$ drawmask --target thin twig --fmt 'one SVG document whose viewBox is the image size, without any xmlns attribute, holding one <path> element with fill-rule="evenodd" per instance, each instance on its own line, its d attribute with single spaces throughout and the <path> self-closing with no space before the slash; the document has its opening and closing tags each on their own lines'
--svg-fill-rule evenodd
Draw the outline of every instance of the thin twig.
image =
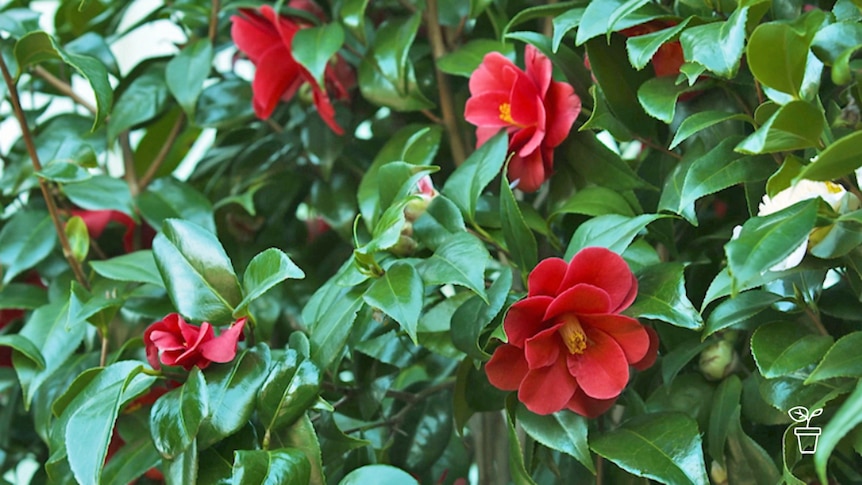
<svg viewBox="0 0 862 485">
<path fill-rule="evenodd" d="M 653 142 L 647 138 L 638 136 L 636 139 L 645 145 L 653 149 L 661 151 L 667 155 L 680 160 L 684 157 L 681 155 L 670 150 Z"/>
<path fill-rule="evenodd" d="M 348 434 L 386 426 L 397 426 L 407 415 L 414 405 L 421 402 L 429 396 L 446 389 L 453 387 L 455 383 L 454 379 L 449 379 L 441 383 L 424 389 L 413 396 L 412 400 L 408 400 L 403 408 L 390 418 L 344 430 L 343 433 Z"/>
<path fill-rule="evenodd" d="M 156 156 L 144 175 L 140 180 L 138 185 L 142 192 L 153 179 L 161 165 L 164 163 L 180 132 L 185 119 L 185 115 L 182 111 L 178 116 L 167 137 Z"/>
<path fill-rule="evenodd" d="M 454 102 L 447 75 L 435 66 L 435 70 L 441 107 L 443 122 L 449 137 L 450 146 L 455 165 L 460 166 L 466 158 L 466 149 L 459 130 L 454 110 Z M 435 62 L 446 54 L 446 50 L 438 17 L 437 0 L 427 0 L 426 18 L 428 35 Z"/>
<path fill-rule="evenodd" d="M 130 143 L 129 132 L 126 130 L 119 134 L 118 141 L 121 149 L 124 166 L 124 175 L 130 190 L 132 196 L 136 197 L 139 192 L 139 186 L 137 178 L 134 160 L 134 155 Z"/>
<path fill-rule="evenodd" d="M 49 188 L 47 181 L 41 177 L 37 177 L 38 182 L 50 216 L 56 231 L 64 254 L 79 284 L 89 290 L 90 286 L 81 266 L 73 254 L 70 244 L 59 216 L 57 206 Z M 30 131 L 19 99 L 17 88 L 2 56 L 0 56 L 0 69 L 7 87 L 14 112 L 20 127 L 24 141 L 35 171 L 42 172 L 42 166 Z"/>
<path fill-rule="evenodd" d="M 436 124 L 443 124 L 443 120 L 439 117 L 429 110 L 425 109 L 424 109 L 420 112 L 430 120 Z"/>
<path fill-rule="evenodd" d="M 211 0 L 211 11 L 209 27 L 208 36 L 210 41 L 214 46 L 217 33 L 218 23 L 218 16 L 220 8 L 220 0 Z"/>
<path fill-rule="evenodd" d="M 83 107 L 92 114 L 97 114 L 97 108 L 81 97 L 72 89 L 70 84 L 56 77 L 51 73 L 40 66 L 35 66 L 31 72 L 44 80 L 53 87 L 72 100 Z"/>
<path fill-rule="evenodd" d="M 100 367 L 105 367 L 107 361 L 108 347 L 108 338 L 107 333 L 102 334 L 101 340 Z"/>
</svg>

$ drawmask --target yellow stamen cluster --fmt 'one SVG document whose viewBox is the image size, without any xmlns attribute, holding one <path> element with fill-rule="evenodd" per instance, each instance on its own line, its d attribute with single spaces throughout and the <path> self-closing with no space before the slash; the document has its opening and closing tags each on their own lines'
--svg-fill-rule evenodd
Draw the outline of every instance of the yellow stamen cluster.
<svg viewBox="0 0 862 485">
<path fill-rule="evenodd" d="M 515 124 L 515 123 L 511 115 L 511 105 L 508 103 L 503 103 L 499 105 L 499 118 L 503 121 L 510 124 Z"/>
<path fill-rule="evenodd" d="M 586 336 L 577 318 L 575 317 L 569 317 L 564 324 L 559 330 L 559 332 L 570 354 L 583 354 L 583 353 L 587 346 L 587 341 Z"/>
</svg>

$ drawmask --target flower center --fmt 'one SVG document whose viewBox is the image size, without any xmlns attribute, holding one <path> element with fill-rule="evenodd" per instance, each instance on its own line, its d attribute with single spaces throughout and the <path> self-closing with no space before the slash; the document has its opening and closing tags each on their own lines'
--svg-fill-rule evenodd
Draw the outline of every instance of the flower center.
<svg viewBox="0 0 862 485">
<path fill-rule="evenodd" d="M 562 327 L 558 330 L 570 354 L 583 354 L 583 353 L 587 346 L 587 341 L 586 336 L 577 318 L 573 316 L 569 316 L 566 320 Z"/>
<path fill-rule="evenodd" d="M 499 105 L 499 118 L 503 121 L 512 125 L 516 125 L 511 115 L 511 107 L 510 103 L 503 103 Z"/>
<path fill-rule="evenodd" d="M 836 194 L 840 193 L 844 190 L 843 187 L 830 181 L 826 181 L 828 182 L 825 182 L 827 190 L 831 193 Z M 501 114 L 502 112 L 502 105 L 501 107 Z M 501 115 L 501 120 L 502 118 L 502 113 Z"/>
</svg>

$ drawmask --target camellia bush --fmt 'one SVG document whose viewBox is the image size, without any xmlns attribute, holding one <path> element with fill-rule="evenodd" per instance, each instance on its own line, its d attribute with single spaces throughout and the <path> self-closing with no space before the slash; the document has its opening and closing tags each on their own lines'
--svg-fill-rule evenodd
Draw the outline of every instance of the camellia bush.
<svg viewBox="0 0 862 485">
<path fill-rule="evenodd" d="M 84 484 L 534 484 L 756 484 L 861 483 L 862 479 L 862 198 L 856 172 L 862 165 L 862 2 L 851 0 L 805 3 L 801 0 L 360 0 L 222 1 L 0 0 L 0 161 L 0 268 L 0 483 Z M 182 39 L 130 66 L 122 39 L 168 26 Z M 153 33 L 144 44 L 168 43 Z"/>
</svg>

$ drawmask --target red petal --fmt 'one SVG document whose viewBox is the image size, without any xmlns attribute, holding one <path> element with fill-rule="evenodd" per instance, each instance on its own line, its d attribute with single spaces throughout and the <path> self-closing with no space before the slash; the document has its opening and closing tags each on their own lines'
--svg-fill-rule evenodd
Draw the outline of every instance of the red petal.
<svg viewBox="0 0 862 485">
<path fill-rule="evenodd" d="M 652 327 L 644 327 L 649 336 L 649 347 L 644 357 L 640 360 L 632 364 L 636 369 L 642 371 L 652 366 L 656 360 L 660 341 L 657 333 Z"/>
<path fill-rule="evenodd" d="M 526 298 L 513 304 L 509 309 L 504 320 L 504 329 L 510 344 L 523 349 L 525 340 L 531 337 L 540 331 L 550 326 L 545 324 L 543 317 L 549 304 L 552 302 L 552 298 L 545 296 L 535 296 Z"/>
<path fill-rule="evenodd" d="M 231 36 L 238 49 L 244 53 L 256 65 L 261 59 L 264 53 L 280 42 L 280 38 L 273 24 L 268 20 L 253 10 L 241 9 L 240 15 L 232 16 Z"/>
<path fill-rule="evenodd" d="M 247 318 L 241 318 L 234 323 L 219 336 L 201 344 L 200 351 L 204 358 L 210 361 L 222 363 L 231 361 L 235 357 L 237 344 L 242 333 Z"/>
<path fill-rule="evenodd" d="M 276 44 L 262 56 L 261 61 L 257 64 L 257 68 L 252 85 L 253 93 L 253 105 L 256 115 L 262 119 L 268 119 L 286 91 L 294 92 L 302 82 L 298 64 L 291 58 L 288 50 L 282 44 Z"/>
<path fill-rule="evenodd" d="M 547 175 L 540 151 L 538 150 L 525 158 L 516 153 L 512 158 L 509 164 L 507 176 L 510 182 L 518 181 L 517 187 L 524 192 L 536 192 L 546 179 Z"/>
<path fill-rule="evenodd" d="M 581 111 L 581 100 L 574 92 L 574 88 L 570 85 L 562 82 L 553 82 L 544 99 L 544 105 L 547 111 L 546 133 L 543 146 L 551 148 L 558 146 L 568 135 L 574 122 Z"/>
<path fill-rule="evenodd" d="M 527 44 L 525 48 L 525 63 L 527 76 L 532 80 L 538 92 L 540 97 L 544 97 L 552 80 L 552 63 L 544 54 L 531 44 Z"/>
<path fill-rule="evenodd" d="M 629 363 L 640 361 L 646 354 L 650 346 L 650 338 L 645 327 L 633 318 L 617 314 L 589 315 L 577 315 L 582 326 L 590 326 L 603 331 L 614 339 L 624 352 Z"/>
<path fill-rule="evenodd" d="M 482 63 L 479 66 L 472 74 L 469 81 L 469 90 L 472 95 L 480 94 L 488 92 L 498 91 L 509 92 L 517 75 L 523 71 L 516 67 L 508 58 L 497 52 L 490 52 L 484 56 Z"/>
<path fill-rule="evenodd" d="M 344 131 L 335 121 L 335 110 L 326 92 L 321 88 L 316 83 L 311 77 L 311 73 L 308 73 L 308 83 L 312 86 L 314 103 L 319 115 L 335 134 L 339 135 L 343 135 Z M 303 67 L 301 71 L 307 72 Z"/>
<path fill-rule="evenodd" d="M 507 92 L 488 92 L 475 95 L 468 99 L 465 106 L 465 117 L 466 121 L 474 125 L 484 127 L 493 127 L 497 129 L 511 125 L 500 118 L 500 105 L 510 102 Z"/>
<path fill-rule="evenodd" d="M 525 153 L 530 153 L 541 144 L 544 137 L 545 120 L 545 111 L 541 96 L 536 90 L 534 83 L 525 75 L 518 75 L 511 89 L 509 97 L 511 105 L 511 117 L 516 125 L 522 127 L 533 127 L 537 129 L 529 143 L 524 149 Z"/>
<path fill-rule="evenodd" d="M 565 408 L 579 386 L 566 367 L 565 358 L 560 358 L 553 365 L 537 369 L 530 370 L 526 375 L 521 383 L 518 394 L 518 398 L 531 411 L 537 414 L 544 415 L 551 414 Z"/>
<path fill-rule="evenodd" d="M 530 369 L 535 369 L 548 366 L 556 362 L 561 354 L 565 355 L 568 351 L 563 345 L 562 340 L 558 332 L 562 324 L 558 324 L 550 328 L 543 330 L 525 341 L 524 346 L 524 354 Z"/>
<path fill-rule="evenodd" d="M 595 247 L 588 247 L 576 254 L 569 264 L 569 269 L 562 283 L 562 287 L 573 286 L 579 283 L 587 283 L 602 289 L 607 292 L 610 299 L 610 312 L 615 313 L 623 310 L 628 307 L 633 299 L 632 290 L 632 285 L 636 283 L 626 262 L 617 254 L 605 248 Z"/>
<path fill-rule="evenodd" d="M 537 152 L 541 145 L 544 135 L 544 127 L 537 124 L 523 124 L 524 127 L 512 133 L 509 146 L 510 150 L 520 156 L 525 158 L 530 156 Z M 544 122 L 544 115 L 542 111 L 542 122 Z"/>
<path fill-rule="evenodd" d="M 612 407 L 617 398 L 603 400 L 599 399 L 595 399 L 588 396 L 580 389 L 578 389 L 566 407 L 570 410 L 587 418 L 594 418 L 602 414 Z"/>
<path fill-rule="evenodd" d="M 567 263 L 563 259 L 554 257 L 541 260 L 528 276 L 528 296 L 546 295 L 554 297 L 557 296 L 560 284 L 564 277 L 568 267 Z"/>
<path fill-rule="evenodd" d="M 565 313 L 572 313 L 579 316 L 583 314 L 604 314 L 608 312 L 610 303 L 609 298 L 606 292 L 594 286 L 587 284 L 578 284 L 560 293 L 547 308 L 544 319 L 549 320 Z"/>
<path fill-rule="evenodd" d="M 480 126 L 476 128 L 477 148 L 481 146 L 489 139 L 502 130 L 498 127 L 488 127 Z"/>
<path fill-rule="evenodd" d="M 491 358 L 485 365 L 485 369 L 489 382 L 500 390 L 511 391 L 517 390 L 522 380 L 529 370 L 522 350 L 512 345 L 504 344 L 495 349 L 494 353 Z"/>
<path fill-rule="evenodd" d="M 588 345 L 583 354 L 570 354 L 568 358 L 568 370 L 577 380 L 578 385 L 588 396 L 598 399 L 608 399 L 617 397 L 627 384 L 629 376 L 629 367 L 624 353 L 617 343 L 609 336 L 602 331 L 587 327 L 584 331 L 588 339 Z"/>
</svg>

